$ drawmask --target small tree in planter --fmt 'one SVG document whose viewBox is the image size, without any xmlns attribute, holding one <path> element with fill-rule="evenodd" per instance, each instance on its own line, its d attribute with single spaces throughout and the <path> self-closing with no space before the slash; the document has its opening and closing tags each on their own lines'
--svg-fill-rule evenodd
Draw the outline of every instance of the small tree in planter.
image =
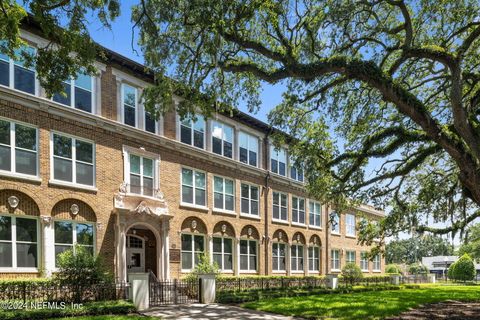
<svg viewBox="0 0 480 320">
<path fill-rule="evenodd" d="M 464 254 L 461 258 L 454 263 L 455 266 L 452 271 L 453 279 L 460 281 L 464 281 L 464 282 L 473 280 L 475 277 L 476 271 L 474 263 L 470 256 L 468 254 Z M 454 266 L 452 265 L 451 269 Z"/>
<path fill-rule="evenodd" d="M 204 274 L 212 274 L 216 276 L 220 273 L 219 267 L 217 263 L 215 262 L 210 262 L 210 260 L 207 254 L 205 253 L 204 253 L 199 256 L 199 261 L 192 271 L 187 275 L 185 279 L 195 281 L 193 280 L 198 280 L 198 276 Z"/>
<path fill-rule="evenodd" d="M 363 274 L 359 266 L 358 266 L 354 263 L 347 263 L 343 268 L 341 273 L 343 278 L 344 278 L 346 283 L 351 286 L 358 282 L 363 278 Z"/>
<path fill-rule="evenodd" d="M 90 251 L 84 247 L 76 244 L 73 248 L 62 253 L 58 257 L 57 264 L 59 271 L 54 277 L 54 281 L 58 282 L 60 285 L 68 287 L 71 291 L 72 295 L 72 300 L 75 302 L 80 302 L 83 300 L 86 293 L 93 285 L 112 284 L 113 282 L 113 277 L 106 269 L 100 257 L 92 255 Z"/>
</svg>

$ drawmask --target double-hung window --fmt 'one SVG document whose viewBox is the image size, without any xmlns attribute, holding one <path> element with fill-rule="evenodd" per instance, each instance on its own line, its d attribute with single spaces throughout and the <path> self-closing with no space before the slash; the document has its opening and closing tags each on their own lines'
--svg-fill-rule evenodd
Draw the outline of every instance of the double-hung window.
<svg viewBox="0 0 480 320">
<path fill-rule="evenodd" d="M 242 239 L 240 242 L 240 271 L 257 271 L 257 241 L 253 240 L 247 240 Z"/>
<path fill-rule="evenodd" d="M 216 121 L 212 121 L 212 151 L 217 154 L 222 155 L 229 158 L 233 158 L 233 144 L 234 132 L 233 127 L 223 123 Z"/>
<path fill-rule="evenodd" d="M 309 247 L 308 248 L 308 255 L 309 271 L 311 271 L 318 272 L 320 267 L 320 251 L 318 246 L 311 246 Z"/>
<path fill-rule="evenodd" d="M 217 237 L 213 237 L 213 261 L 217 263 L 219 268 L 223 271 L 233 271 L 233 242 L 231 238 Z"/>
<path fill-rule="evenodd" d="M 93 143 L 55 133 L 52 136 L 53 152 L 53 180 L 83 185 L 91 186 L 95 186 L 95 147 Z"/>
<path fill-rule="evenodd" d="M 277 220 L 288 221 L 287 206 L 288 208 L 287 194 L 282 193 L 274 191 L 272 197 L 273 195 L 273 209 L 272 213 L 273 217 L 273 220 Z"/>
<path fill-rule="evenodd" d="M 351 236 L 356 236 L 356 219 L 354 214 L 346 214 L 345 219 L 346 217 L 346 235 Z"/>
<path fill-rule="evenodd" d="M 292 197 L 292 222 L 301 224 L 305 224 L 305 199 L 296 197 Z"/>
<path fill-rule="evenodd" d="M 257 167 L 258 147 L 258 138 L 243 132 L 239 132 L 239 161 Z"/>
<path fill-rule="evenodd" d="M 294 159 L 292 158 L 290 158 L 290 178 L 297 181 L 302 182 L 304 182 L 304 172 L 302 167 L 301 166 L 301 165 L 296 164 Z"/>
<path fill-rule="evenodd" d="M 15 59 L 11 59 L 6 55 L 0 53 L 0 85 L 2 85 L 22 91 L 31 94 L 36 94 L 36 79 L 35 66 L 26 66 L 25 60 L 22 56 L 22 52 L 23 52 L 29 55 L 35 55 L 36 52 L 34 48 L 29 46 L 25 46 L 15 51 Z"/>
<path fill-rule="evenodd" d="M 356 252 L 354 251 L 346 251 L 346 263 L 354 263 L 355 265 L 356 261 Z"/>
<path fill-rule="evenodd" d="M 89 75 L 79 72 L 76 78 L 68 80 L 64 82 L 64 93 L 54 93 L 53 100 L 59 103 L 81 110 L 91 113 L 92 112 L 93 98 L 93 78 Z"/>
<path fill-rule="evenodd" d="M 321 205 L 319 202 L 311 201 L 309 203 L 309 225 L 312 226 L 317 227 L 321 227 L 322 220 L 321 217 Z"/>
<path fill-rule="evenodd" d="M 304 265 L 304 253 L 303 246 L 301 245 L 291 245 L 291 253 L 290 257 L 291 263 L 291 271 L 295 272 L 296 271 L 298 272 L 303 271 Z"/>
<path fill-rule="evenodd" d="M 129 192 L 142 195 L 149 196 L 153 196 L 155 187 L 155 160 L 133 154 L 129 154 Z"/>
<path fill-rule="evenodd" d="M 204 254 L 205 248 L 205 240 L 204 235 L 181 234 L 181 241 L 182 245 L 181 250 L 181 262 L 182 270 L 190 270 L 194 268 L 198 263 L 202 254 Z"/>
<path fill-rule="evenodd" d="M 36 176 L 38 175 L 38 170 L 37 166 L 38 160 L 38 133 L 37 129 L 32 127 L 18 124 L 0 119 L 0 171 Z"/>
<path fill-rule="evenodd" d="M 130 126 L 137 127 L 137 120 L 138 98 L 138 93 L 136 88 L 124 83 L 122 86 L 122 98 L 123 120 L 124 124 L 126 124 Z"/>
<path fill-rule="evenodd" d="M 282 176 L 286 176 L 286 159 L 287 159 L 285 150 L 281 148 L 277 150 L 274 146 L 270 146 L 270 156 L 271 160 L 270 165 L 270 170 L 273 172 Z"/>
<path fill-rule="evenodd" d="M 376 271 L 381 271 L 381 259 L 380 254 L 378 254 L 374 257 L 373 262 L 373 270 Z"/>
<path fill-rule="evenodd" d="M 92 223 L 83 222 L 63 221 L 55 221 L 54 224 L 55 253 L 56 261 L 56 265 L 58 262 L 58 255 L 68 250 L 74 250 L 76 244 L 83 247 L 93 255 L 94 253 L 94 240 L 95 236 L 94 231 L 94 227 Z"/>
<path fill-rule="evenodd" d="M 331 269 L 337 271 L 339 271 L 341 266 L 340 265 L 340 251 L 335 249 L 333 250 L 331 250 Z"/>
<path fill-rule="evenodd" d="M 330 217 L 331 233 L 338 234 L 340 234 L 340 217 L 338 213 L 334 212 L 333 211 L 330 215 Z"/>
<path fill-rule="evenodd" d="M 194 146 L 198 148 L 205 149 L 205 120 L 201 117 L 197 117 L 195 121 L 189 118 L 181 121 L 180 126 L 180 141 L 183 143 Z"/>
<path fill-rule="evenodd" d="M 281 243 L 275 242 L 277 243 L 272 243 L 272 270 L 275 271 L 285 271 L 286 269 L 286 245 L 285 243 Z"/>
<path fill-rule="evenodd" d="M 362 271 L 369 271 L 369 263 L 368 256 L 367 252 L 361 252 L 360 255 L 360 267 Z"/>
<path fill-rule="evenodd" d="M 38 237 L 39 233 L 38 226 L 38 220 L 34 218 L 28 218 L 12 216 L 0 216 L 0 268 L 38 268 Z"/>
<path fill-rule="evenodd" d="M 157 123 L 155 117 L 152 113 L 146 110 L 144 110 L 144 127 L 145 131 L 153 133 L 156 133 L 157 129 L 156 131 Z"/>
<path fill-rule="evenodd" d="M 214 176 L 214 208 L 229 211 L 234 211 L 235 196 L 234 185 L 234 181 L 230 179 L 225 178 L 216 176 Z"/>
<path fill-rule="evenodd" d="M 259 190 L 258 186 L 251 185 L 242 183 L 241 186 L 241 213 L 244 214 L 258 216 L 259 214 Z"/>
<path fill-rule="evenodd" d="M 182 168 L 182 203 L 191 204 L 193 205 L 204 206 L 206 205 L 206 176 L 204 172 L 197 171 L 192 169 Z"/>
</svg>

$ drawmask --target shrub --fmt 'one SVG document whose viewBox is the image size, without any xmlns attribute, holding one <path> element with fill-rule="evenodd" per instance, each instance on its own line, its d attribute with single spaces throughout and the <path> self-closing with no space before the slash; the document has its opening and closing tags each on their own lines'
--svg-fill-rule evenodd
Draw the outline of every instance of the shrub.
<svg viewBox="0 0 480 320">
<path fill-rule="evenodd" d="M 346 283 L 351 285 L 352 286 L 356 283 L 363 278 L 363 274 L 359 266 L 354 263 L 348 263 L 343 267 L 342 272 L 342 276 L 345 280 Z"/>
<path fill-rule="evenodd" d="M 84 247 L 77 245 L 72 249 L 68 250 L 59 255 L 57 263 L 59 270 L 59 272 L 55 274 L 54 280 L 62 285 L 68 286 L 72 290 L 74 302 L 81 302 L 83 294 L 90 285 L 95 284 L 113 283 L 113 277 L 107 272 L 102 260 L 99 256 L 94 256 Z"/>
<path fill-rule="evenodd" d="M 400 267 L 396 264 L 389 264 L 385 266 L 385 273 L 390 274 L 400 274 L 402 273 Z"/>
<path fill-rule="evenodd" d="M 456 263 L 453 263 L 448 269 L 447 273 L 447 277 L 450 279 L 454 280 L 455 278 L 455 267 Z"/>
<path fill-rule="evenodd" d="M 185 279 L 191 281 L 198 280 L 198 276 L 202 274 L 215 274 L 217 277 L 220 273 L 218 264 L 214 261 L 215 262 L 210 262 L 210 260 L 206 253 L 199 255 L 199 261 L 198 263 L 191 272 L 187 275 Z"/>
<path fill-rule="evenodd" d="M 423 274 L 427 274 L 428 272 L 428 268 L 425 266 L 421 264 L 417 263 L 412 263 L 408 268 L 409 275 L 410 274 L 416 274 L 414 275 Z"/>
<path fill-rule="evenodd" d="M 474 279 L 476 274 L 476 271 L 475 266 L 472 259 L 471 258 L 468 254 L 464 254 L 461 258 L 454 263 L 455 266 L 452 271 L 453 279 L 461 281 L 470 281 Z"/>
</svg>

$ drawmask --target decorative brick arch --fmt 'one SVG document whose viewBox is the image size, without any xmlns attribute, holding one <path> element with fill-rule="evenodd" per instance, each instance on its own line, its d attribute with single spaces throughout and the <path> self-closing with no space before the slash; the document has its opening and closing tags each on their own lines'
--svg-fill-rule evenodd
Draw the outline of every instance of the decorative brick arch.
<svg viewBox="0 0 480 320">
<path fill-rule="evenodd" d="M 52 209 L 51 214 L 52 218 L 57 219 L 72 220 L 84 222 L 96 222 L 97 220 L 96 215 L 94 211 L 91 206 L 82 200 L 70 198 L 61 200 L 54 205 Z M 76 205 L 78 208 L 78 213 L 74 215 L 72 212 L 72 208 Z"/>
<path fill-rule="evenodd" d="M 277 229 L 273 234 L 272 240 L 275 242 L 281 242 L 288 243 L 289 241 L 288 234 L 282 229 Z"/>
<path fill-rule="evenodd" d="M 314 234 L 314 235 L 311 236 L 309 241 L 309 245 L 313 246 L 317 246 L 321 247 L 322 245 L 322 244 L 321 240 L 319 236 Z"/>
<path fill-rule="evenodd" d="M 96 207 L 93 205 L 94 201 L 87 196 L 74 192 L 65 191 L 58 195 L 52 198 L 49 204 L 50 206 L 48 213 L 49 212 L 53 212 L 53 210 L 57 204 L 64 200 L 73 200 L 80 201 L 84 203 L 91 208 L 92 208 Z"/>
<path fill-rule="evenodd" d="M 36 201 L 29 195 L 21 191 L 10 189 L 4 189 L 0 191 L 0 213 L 7 213 L 19 215 L 40 216 L 41 212 L 39 207 Z M 18 204 L 14 209 L 8 202 L 9 197 L 14 197 L 18 198 Z"/>
<path fill-rule="evenodd" d="M 246 238 L 251 239 L 260 240 L 260 235 L 256 227 L 255 227 L 251 225 L 248 225 L 242 228 L 240 235 L 241 238 Z"/>
<path fill-rule="evenodd" d="M 292 240 L 292 242 L 295 244 L 300 244 L 305 245 L 306 243 L 305 237 L 301 232 L 297 232 L 293 235 Z"/>
<path fill-rule="evenodd" d="M 203 234 L 207 234 L 207 228 L 205 222 L 201 219 L 197 217 L 188 217 L 183 221 L 181 229 L 182 232 L 195 233 Z"/>
<path fill-rule="evenodd" d="M 234 229 L 232 225 L 228 222 L 224 221 L 220 221 L 214 226 L 213 231 L 213 235 L 216 236 L 224 236 L 228 237 L 235 238 L 236 234 Z"/>
</svg>

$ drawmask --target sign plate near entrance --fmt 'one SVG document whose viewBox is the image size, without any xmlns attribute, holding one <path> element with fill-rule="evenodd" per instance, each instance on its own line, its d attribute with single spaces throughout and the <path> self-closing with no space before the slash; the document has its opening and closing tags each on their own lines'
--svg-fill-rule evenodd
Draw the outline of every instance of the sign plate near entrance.
<svg viewBox="0 0 480 320">
<path fill-rule="evenodd" d="M 170 262 L 180 262 L 180 249 L 170 249 L 170 256 L 169 258 Z"/>
</svg>

